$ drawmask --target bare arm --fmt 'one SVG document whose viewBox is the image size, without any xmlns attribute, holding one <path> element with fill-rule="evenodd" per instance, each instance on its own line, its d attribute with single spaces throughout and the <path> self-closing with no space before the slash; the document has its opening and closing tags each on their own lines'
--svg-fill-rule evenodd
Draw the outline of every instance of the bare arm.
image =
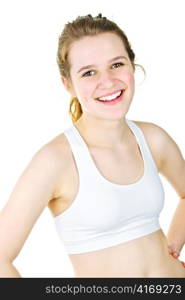
<svg viewBox="0 0 185 300">
<path fill-rule="evenodd" d="M 174 188 L 177 193 L 179 197 L 179 200 L 171 221 L 167 235 L 170 253 L 176 257 L 180 256 L 180 252 L 185 243 L 185 161 L 181 152 L 178 146 L 172 138 L 168 135 L 164 133 L 164 139 L 163 152 L 162 159 L 161 172 L 164 175 Z"/>
<path fill-rule="evenodd" d="M 61 172 L 60 161 L 56 153 L 51 145 L 47 144 L 36 153 L 18 180 L 13 190 L 7 203 L 0 214 L 0 277 L 20 277 L 19 273 L 13 265 L 13 262 L 19 253 L 25 242 L 37 219 L 53 197 L 56 185 Z"/>
<path fill-rule="evenodd" d="M 155 152 L 156 152 L 160 162 L 160 168 L 159 172 L 165 176 L 165 177 L 175 190 L 179 197 L 179 201 L 173 216 L 167 235 L 168 242 L 169 248 L 169 252 L 173 255 L 176 251 L 178 255 L 173 257 L 178 257 L 183 246 L 185 242 L 185 161 L 181 152 L 177 144 L 165 130 L 158 126 L 152 123 L 149 123 L 150 130 L 150 134 L 152 134 L 155 146 Z"/>
</svg>

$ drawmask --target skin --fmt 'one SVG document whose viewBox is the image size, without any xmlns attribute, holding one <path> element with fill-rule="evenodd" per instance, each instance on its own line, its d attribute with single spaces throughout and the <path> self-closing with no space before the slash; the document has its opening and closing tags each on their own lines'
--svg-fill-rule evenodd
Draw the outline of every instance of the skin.
<svg viewBox="0 0 185 300">
<path fill-rule="evenodd" d="M 132 169 L 126 170 L 126 174 L 130 172 L 132 179 L 136 166 L 139 171 L 141 166 L 135 141 L 131 135 L 125 120 L 125 116 L 128 111 L 134 95 L 134 70 L 123 45 L 119 38 L 113 34 L 107 33 L 93 37 L 87 37 L 72 44 L 69 54 L 71 66 L 70 72 L 71 80 L 62 77 L 63 84 L 72 96 L 77 96 L 82 106 L 83 115 L 75 125 L 88 145 L 90 150 L 94 152 L 96 159 L 99 155 L 100 170 L 102 166 L 102 157 L 108 159 L 112 171 L 110 175 L 112 181 L 124 172 L 119 168 L 120 163 L 116 164 L 115 158 L 122 158 L 132 153 Z M 21 175 L 14 188 L 7 203 L 0 213 L 0 277 L 21 277 L 20 273 L 14 267 L 13 263 L 23 246 L 36 221 L 46 206 L 50 208 L 54 216 L 60 214 L 69 204 L 62 196 L 66 193 L 66 199 L 73 199 L 77 189 L 75 185 L 76 181 L 71 153 L 62 133 L 39 149 Z M 132 251 L 133 258 L 137 260 L 133 268 L 138 267 L 138 273 L 143 265 L 143 254 L 141 250 L 151 246 L 151 257 L 157 255 L 163 260 L 167 261 L 167 265 L 173 265 L 177 276 L 180 272 L 184 274 L 184 269 L 179 267 L 179 261 L 172 258 L 174 252 L 180 253 L 185 241 L 184 231 L 185 225 L 184 213 L 185 209 L 185 161 L 178 147 L 171 137 L 160 127 L 152 123 L 136 122 L 141 128 L 150 146 L 159 171 L 168 179 L 176 191 L 180 199 L 167 235 L 170 255 L 166 256 L 167 245 L 163 235 L 158 231 L 152 234 L 119 246 L 115 248 L 111 247 L 99 252 L 77 256 L 77 263 L 79 259 L 79 269 L 86 262 L 91 263 L 93 268 L 98 264 L 109 262 L 115 267 L 115 254 L 123 258 L 125 269 L 130 270 L 130 264 L 123 250 Z M 95 98 L 125 87 L 124 101 L 115 106 L 107 107 L 95 101 Z M 91 76 L 81 77 L 82 73 L 78 73 L 79 68 L 92 63 L 96 65 L 92 69 Z M 115 64 L 117 61 L 109 63 L 109 59 L 123 54 L 126 58 L 123 65 Z M 155 266 L 147 255 L 148 261 L 145 266 L 150 266 L 152 273 Z M 160 266 L 156 268 L 157 273 Z M 130 179 L 125 177 L 125 181 Z"/>
</svg>

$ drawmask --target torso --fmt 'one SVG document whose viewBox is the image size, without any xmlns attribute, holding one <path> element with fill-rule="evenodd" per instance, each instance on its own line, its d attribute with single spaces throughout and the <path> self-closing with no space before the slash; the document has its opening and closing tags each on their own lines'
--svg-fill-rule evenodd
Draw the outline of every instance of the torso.
<svg viewBox="0 0 185 300">
<path fill-rule="evenodd" d="M 167 241 L 165 235 L 161 229 L 155 232 L 143 237 L 105 249 L 86 253 L 69 255 L 74 268 L 75 277 L 185 277 L 185 269 L 179 260 L 172 257 L 168 254 Z M 129 184 L 138 181 L 141 177 L 144 171 L 144 166 L 142 157 L 134 135 L 129 133 L 127 146 L 119 147 L 113 151 L 102 149 L 88 145 L 89 150 L 100 173 L 111 182 L 119 184 Z M 63 133 L 50 142 L 61 152 L 61 157 L 65 157 L 60 179 L 56 188 L 54 198 L 50 201 L 48 206 L 52 212 L 53 216 L 57 216 L 67 209 L 73 202 L 78 192 L 79 183 L 78 176 L 78 171 L 68 142 L 64 134 Z M 134 122 L 142 129 L 159 172 L 161 163 L 157 145 L 155 144 L 147 122 Z"/>
</svg>

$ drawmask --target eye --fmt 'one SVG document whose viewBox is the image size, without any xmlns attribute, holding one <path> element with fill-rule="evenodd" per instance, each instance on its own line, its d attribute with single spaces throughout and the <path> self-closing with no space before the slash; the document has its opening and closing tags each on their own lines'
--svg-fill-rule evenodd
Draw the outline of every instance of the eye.
<svg viewBox="0 0 185 300">
<path fill-rule="evenodd" d="M 117 68 L 124 65 L 122 62 L 119 62 L 115 63 L 112 65 L 114 69 L 115 68 Z M 115 66 L 116 67 L 114 67 L 114 66 Z"/>
<path fill-rule="evenodd" d="M 95 71 L 91 70 L 87 72 L 82 75 L 82 77 L 89 77 L 94 74 L 91 73 Z"/>
</svg>

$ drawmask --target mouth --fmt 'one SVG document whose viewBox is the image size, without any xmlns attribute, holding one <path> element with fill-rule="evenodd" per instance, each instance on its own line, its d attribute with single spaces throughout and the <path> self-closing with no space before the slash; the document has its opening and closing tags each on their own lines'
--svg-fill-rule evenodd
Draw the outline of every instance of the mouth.
<svg viewBox="0 0 185 300">
<path fill-rule="evenodd" d="M 112 105 L 116 104 L 122 100 L 125 90 L 123 89 L 119 91 L 110 96 L 106 97 L 101 97 L 94 99 L 99 102 L 100 102 L 105 105 Z"/>
</svg>

